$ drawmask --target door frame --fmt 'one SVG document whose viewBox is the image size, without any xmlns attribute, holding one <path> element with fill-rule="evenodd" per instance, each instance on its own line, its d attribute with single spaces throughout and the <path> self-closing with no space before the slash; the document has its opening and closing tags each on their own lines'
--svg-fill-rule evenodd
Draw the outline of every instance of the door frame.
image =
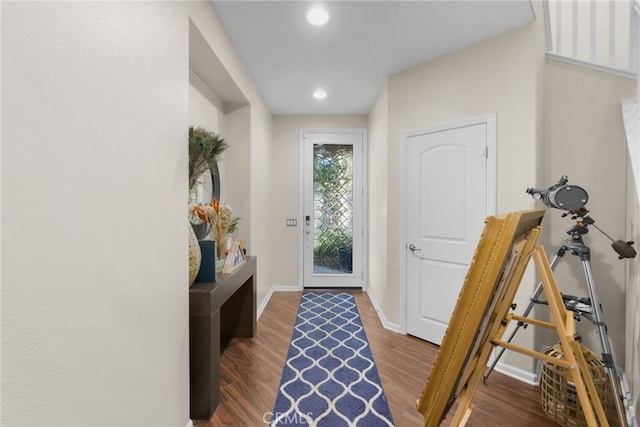
<svg viewBox="0 0 640 427">
<path fill-rule="evenodd" d="M 497 155 L 496 112 L 472 118 L 458 120 L 402 132 L 401 136 L 400 175 L 401 184 L 400 199 L 400 240 L 398 244 L 398 250 L 400 254 L 400 328 L 400 333 L 407 334 L 407 245 L 408 239 L 406 227 L 406 207 L 407 199 L 406 186 L 407 182 L 406 175 L 406 155 L 409 138 L 424 134 L 432 133 L 481 124 L 486 124 L 487 140 L 487 178 L 486 183 L 487 197 L 485 203 L 487 216 L 495 215 L 496 209 L 496 199 L 497 185 L 496 181 L 497 167 Z"/>
<path fill-rule="evenodd" d="M 368 136 L 366 128 L 301 128 L 299 134 L 299 183 L 298 244 L 298 288 L 300 291 L 304 290 L 304 191 L 304 137 L 305 133 L 342 133 L 358 134 L 362 136 L 362 202 L 363 210 L 362 227 L 363 231 L 362 242 L 362 291 L 366 290 L 368 281 L 368 178 Z"/>
</svg>

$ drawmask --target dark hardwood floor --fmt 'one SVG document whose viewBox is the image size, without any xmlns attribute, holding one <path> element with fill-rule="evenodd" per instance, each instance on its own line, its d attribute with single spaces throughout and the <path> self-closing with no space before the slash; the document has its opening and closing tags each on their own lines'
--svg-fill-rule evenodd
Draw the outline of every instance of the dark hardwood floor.
<svg viewBox="0 0 640 427">
<path fill-rule="evenodd" d="M 301 294 L 300 292 L 275 292 L 259 320 L 257 334 L 253 339 L 233 339 L 226 347 L 221 358 L 221 402 L 211 420 L 194 421 L 195 427 L 253 427 L 266 426 L 275 401 L 282 371 L 291 336 Z M 424 418 L 415 408 L 415 402 L 419 397 L 438 350 L 437 346 L 410 336 L 403 335 L 384 329 L 366 292 L 354 291 L 354 295 L 390 407 L 396 427 L 424 426 Z M 540 427 L 557 425 L 545 415 L 541 408 L 539 389 L 494 371 L 487 384 L 481 384 L 474 398 L 474 409 L 466 426 L 533 426 Z M 447 426 L 452 416 L 452 411 L 442 425 Z"/>
</svg>

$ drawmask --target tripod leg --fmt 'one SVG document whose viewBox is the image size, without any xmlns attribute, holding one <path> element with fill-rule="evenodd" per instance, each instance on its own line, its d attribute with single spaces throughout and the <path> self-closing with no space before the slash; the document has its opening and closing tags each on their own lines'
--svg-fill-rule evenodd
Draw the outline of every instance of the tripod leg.
<svg viewBox="0 0 640 427">
<path fill-rule="evenodd" d="M 530 298 L 529 303 L 522 315 L 524 317 L 528 317 L 534 306 L 540 302 L 539 299 L 543 291 L 542 283 L 539 282 L 533 294 Z M 483 377 L 485 382 L 499 361 L 506 349 L 502 346 L 495 358 L 487 368 Z M 561 248 L 552 260 L 550 266 L 552 271 L 554 270 L 565 252 L 565 248 Z M 519 321 L 515 329 L 511 333 L 506 342 L 511 343 L 511 342 L 521 327 L 525 328 L 528 326 L 526 323 Z"/>
<path fill-rule="evenodd" d="M 602 310 L 597 298 L 588 253 L 582 258 L 582 262 L 587 282 L 588 288 L 593 310 L 593 322 L 597 329 L 601 343 L 602 351 L 602 357 L 606 372 L 609 378 L 617 412 L 621 426 L 627 426 L 627 412 L 629 416 L 632 427 L 637 427 L 635 416 L 631 411 L 626 411 L 625 404 L 630 405 L 628 391 L 623 391 L 624 383 L 622 376 L 615 365 L 611 347 L 608 337 L 606 325 L 603 319 Z"/>
</svg>

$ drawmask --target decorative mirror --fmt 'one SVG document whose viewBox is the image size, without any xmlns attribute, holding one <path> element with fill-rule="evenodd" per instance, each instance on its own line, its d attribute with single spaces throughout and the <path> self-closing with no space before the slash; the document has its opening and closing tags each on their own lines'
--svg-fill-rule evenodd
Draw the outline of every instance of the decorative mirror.
<svg viewBox="0 0 640 427">
<path fill-rule="evenodd" d="M 218 162 L 214 162 L 212 167 L 209 171 L 202 173 L 194 186 L 194 193 L 191 198 L 194 202 L 203 204 L 210 203 L 213 198 L 220 200 L 220 178 Z M 208 233 L 208 223 L 204 223 L 199 225 L 191 224 L 198 239 L 204 239 Z"/>
</svg>

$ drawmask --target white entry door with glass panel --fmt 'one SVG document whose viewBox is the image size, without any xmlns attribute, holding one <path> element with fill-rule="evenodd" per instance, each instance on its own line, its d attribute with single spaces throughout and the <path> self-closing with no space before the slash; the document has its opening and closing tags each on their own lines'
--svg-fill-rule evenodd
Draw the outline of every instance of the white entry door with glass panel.
<svg viewBox="0 0 640 427">
<path fill-rule="evenodd" d="M 336 130 L 302 131 L 301 139 L 303 195 L 302 206 L 302 286 L 327 288 L 336 287 L 362 287 L 364 279 L 364 184 L 366 130 L 360 129 L 340 129 Z"/>
</svg>

